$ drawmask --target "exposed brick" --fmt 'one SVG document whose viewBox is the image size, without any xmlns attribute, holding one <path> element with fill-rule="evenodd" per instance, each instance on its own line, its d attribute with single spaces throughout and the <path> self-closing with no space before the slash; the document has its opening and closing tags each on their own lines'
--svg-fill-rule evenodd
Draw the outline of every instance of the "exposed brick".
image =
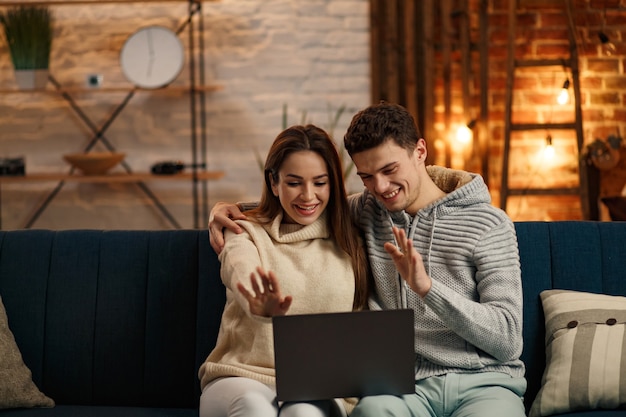
<svg viewBox="0 0 626 417">
<path fill-rule="evenodd" d="M 568 22 L 566 13 L 561 12 L 557 13 L 548 13 L 544 12 L 539 15 L 539 26 L 543 28 L 550 28 L 561 27 L 567 30 Z"/>
<path fill-rule="evenodd" d="M 617 122 L 626 122 L 626 110 L 618 109 L 614 110 L 614 115 L 613 120 Z M 626 95 L 624 98 L 623 96 L 623 101 L 626 102 Z M 624 132 L 625 137 L 626 136 L 626 132 Z"/>
<path fill-rule="evenodd" d="M 616 75 L 612 76 L 608 76 L 604 78 L 606 88 L 612 90 L 617 89 L 626 90 L 626 77 L 620 76 Z"/>
<path fill-rule="evenodd" d="M 538 44 L 536 47 L 536 55 L 546 58 L 568 58 L 570 53 L 569 44 L 562 44 L 552 43 L 550 44 Z"/>
<path fill-rule="evenodd" d="M 587 70 L 590 71 L 598 72 L 615 73 L 619 71 L 620 63 L 620 59 L 610 58 L 601 58 L 597 59 L 587 59 Z"/>
<path fill-rule="evenodd" d="M 590 90 L 596 90 L 602 88 L 603 84 L 603 78 L 587 76 L 580 80 L 581 89 Z"/>
<path fill-rule="evenodd" d="M 623 11 L 616 8 L 626 6 L 626 2 L 617 0 L 601 3 L 585 0 L 574 0 L 575 18 L 577 30 L 581 93 L 583 116 L 583 126 L 586 137 L 592 132 L 606 132 L 605 128 L 614 129 L 616 122 L 625 131 L 624 121 L 626 110 L 622 110 L 626 97 L 625 77 L 626 61 L 626 45 L 622 40 L 625 32 Z M 527 39 L 526 44 L 516 47 L 516 58 L 556 58 L 569 56 L 566 14 L 553 12 L 555 5 L 548 1 L 521 0 L 521 5 L 529 5 L 518 20 L 518 40 L 521 33 Z M 521 103 L 521 108 L 514 108 L 513 117 L 530 123 L 544 120 L 549 117 L 554 122 L 572 120 L 573 110 L 572 104 L 562 107 L 551 103 L 554 80 L 554 69 L 530 69 L 517 74 L 514 103 Z M 508 212 L 515 218 L 560 220 L 580 217 L 580 203 L 577 197 L 529 197 L 522 197 L 523 208 L 519 218 L 515 212 Z M 502 156 L 501 135 L 504 118 L 504 77 L 500 77 L 497 88 L 490 89 L 490 114 L 492 137 L 500 139 L 492 141 L 492 157 L 494 161 Z M 499 43 L 507 35 L 506 1 L 495 1 L 500 14 L 491 21 L 497 23 L 497 28 L 492 29 L 492 40 Z M 608 57 L 603 54 L 598 37 L 599 30 L 604 30 L 616 47 L 615 56 Z M 499 187 L 500 165 L 492 161 L 490 174 L 492 187 Z M 497 54 L 499 61 L 491 65 L 498 68 L 498 73 L 506 72 L 506 49 Z M 519 160 L 520 149 L 528 153 L 532 146 L 532 134 L 518 136 L 528 141 L 528 146 L 515 143 L 521 147 L 515 154 Z M 576 174 L 563 165 L 564 172 L 560 175 L 557 170 L 552 176 L 567 178 L 571 181 L 576 181 Z M 531 94 L 533 79 L 532 74 L 536 75 L 537 90 Z M 569 90 L 573 100 L 573 89 Z M 493 192 L 495 202 L 498 198 Z M 532 18 L 534 12 L 538 17 Z M 556 75 L 558 84 L 560 76 Z"/>
<path fill-rule="evenodd" d="M 590 103 L 593 104 L 621 104 L 621 98 L 619 93 L 611 92 L 604 93 L 590 93 Z"/>
<path fill-rule="evenodd" d="M 583 113 L 584 122 L 592 122 L 596 121 L 603 122 L 605 121 L 605 116 L 603 111 L 601 110 L 590 108 L 585 108 L 585 109 Z"/>
</svg>

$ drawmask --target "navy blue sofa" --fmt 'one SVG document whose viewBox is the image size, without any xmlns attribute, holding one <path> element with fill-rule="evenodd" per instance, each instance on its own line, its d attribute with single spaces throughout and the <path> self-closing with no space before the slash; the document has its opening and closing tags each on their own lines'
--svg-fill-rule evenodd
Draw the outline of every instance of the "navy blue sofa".
<svg viewBox="0 0 626 417">
<path fill-rule="evenodd" d="M 154 417 L 158 416 L 193 417 L 198 415 L 199 384 L 196 371 L 215 343 L 226 293 L 219 277 L 219 263 L 209 244 L 207 231 L 189 230 L 163 231 L 109 231 L 79 230 L 65 231 L 19 230 L 0 232 L 0 295 L 5 306 L 10 328 L 38 387 L 58 404 L 52 409 L 0 410 L 0 416 L 109 417 Z"/>
<path fill-rule="evenodd" d="M 202 230 L 128 231 L 71 230 L 67 231 L 17 230 L 0 232 L 0 293 L 6 308 L 10 327 L 37 386 L 58 404 L 52 409 L 0 409 L 0 417 L 56 417 L 197 416 L 199 391 L 197 369 L 215 343 L 225 296 L 219 276 L 219 263 L 209 244 L 207 232 Z M 560 288 L 626 296 L 626 223 L 574 222 L 516 222 L 521 257 L 524 291 L 524 361 L 527 366 L 528 389 L 526 399 L 528 407 L 538 391 L 545 363 L 544 344 L 544 320 L 539 294 L 543 289 Z M 622 417 L 626 410 L 569 413 L 568 417 Z"/>
</svg>

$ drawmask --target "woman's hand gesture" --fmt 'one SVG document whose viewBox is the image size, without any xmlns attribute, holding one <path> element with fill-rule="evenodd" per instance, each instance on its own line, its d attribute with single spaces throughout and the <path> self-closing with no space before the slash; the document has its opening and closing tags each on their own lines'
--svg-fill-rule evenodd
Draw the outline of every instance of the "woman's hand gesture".
<svg viewBox="0 0 626 417">
<path fill-rule="evenodd" d="M 389 253 L 393 260 L 399 273 L 413 291 L 422 297 L 426 295 L 430 289 L 432 284 L 431 280 L 426 272 L 421 255 L 414 249 L 412 240 L 408 239 L 404 230 L 396 227 L 392 228 L 397 244 L 397 246 L 390 242 L 384 243 L 384 249 Z"/>
<path fill-rule="evenodd" d="M 250 278 L 253 294 L 249 291 L 240 283 L 236 284 L 239 291 L 247 300 L 251 314 L 267 317 L 277 316 L 286 314 L 292 302 L 292 296 L 287 296 L 283 297 L 280 291 L 279 285 L 275 275 L 272 271 L 267 272 L 258 266 L 256 271 L 259 276 L 262 287 L 259 284 L 254 272 L 250 274 Z"/>
</svg>

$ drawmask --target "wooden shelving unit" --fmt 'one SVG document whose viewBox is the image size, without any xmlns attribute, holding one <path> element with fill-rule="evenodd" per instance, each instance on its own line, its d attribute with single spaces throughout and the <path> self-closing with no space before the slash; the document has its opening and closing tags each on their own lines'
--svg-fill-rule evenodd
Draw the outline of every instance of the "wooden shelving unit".
<svg viewBox="0 0 626 417">
<path fill-rule="evenodd" d="M 22 94 L 45 93 L 53 95 L 57 95 L 65 93 L 80 95 L 84 94 L 113 93 L 128 93 L 133 90 L 133 87 L 101 87 L 87 88 L 79 86 L 62 86 L 60 90 L 45 88 L 47 89 L 23 90 L 15 88 L 7 89 L 0 89 L 0 94 Z M 190 87 L 177 85 L 158 89 L 152 89 L 150 90 L 137 88 L 136 91 L 144 91 L 154 93 L 154 92 L 166 94 L 169 92 L 174 93 L 185 93 L 190 91 Z M 205 86 L 198 86 L 194 87 L 194 91 L 201 91 L 207 93 L 217 92 L 223 90 L 223 86 L 213 85 L 209 85 Z"/>
<path fill-rule="evenodd" d="M 31 174 L 23 176 L 0 176 L 0 184 L 5 183 L 55 182 L 62 181 L 85 183 L 129 183 L 155 181 L 187 181 L 195 179 L 204 181 L 221 179 L 224 175 L 224 171 L 202 171 L 195 173 L 181 173 L 170 175 L 157 175 L 149 173 L 134 173 L 130 174 L 120 173 L 115 173 L 103 175 L 78 175 L 46 173 Z"/>
<path fill-rule="evenodd" d="M 208 221 L 208 194 L 207 181 L 218 180 L 225 174 L 220 171 L 208 171 L 206 156 L 206 136 L 205 95 L 223 89 L 216 85 L 206 85 L 204 77 L 204 60 L 202 55 L 204 30 L 202 19 L 202 3 L 220 0 L 96 0 L 6 1 L 0 0 L 0 8 L 25 5 L 38 6 L 70 6 L 116 4 L 123 4 L 127 6 L 137 3 L 185 3 L 189 5 L 186 18 L 176 32 L 180 35 L 185 29 L 188 35 L 187 52 L 189 72 L 189 83 L 185 85 L 171 85 L 156 89 L 143 89 L 131 86 L 116 86 L 91 88 L 80 86 L 63 86 L 50 74 L 47 88 L 35 90 L 0 89 L 0 94 L 42 94 L 59 96 L 65 100 L 74 112 L 92 132 L 92 139 L 83 151 L 88 152 L 99 142 L 110 151 L 117 151 L 106 138 L 104 132 L 137 93 L 145 92 L 163 94 L 171 93 L 175 94 L 186 93 L 190 95 L 190 118 L 191 172 L 172 175 L 156 175 L 148 173 L 135 173 L 125 161 L 120 164 L 126 173 L 91 176 L 75 175 L 71 169 L 68 174 L 43 173 L 29 174 L 25 176 L 0 176 L 0 184 L 38 182 L 58 182 L 55 187 L 25 223 L 25 228 L 30 228 L 63 186 L 67 182 L 98 183 L 135 183 L 152 201 L 174 228 L 183 228 L 145 183 L 156 181 L 188 181 L 192 184 L 194 228 L 205 227 Z M 77 96 L 103 93 L 125 93 L 125 97 L 102 126 L 98 127 L 89 119 L 74 99 Z M 2 228 L 0 201 L 0 229 Z"/>
<path fill-rule="evenodd" d="M 0 6 L 9 6 L 32 5 L 48 5 L 52 6 L 57 5 L 78 5 L 101 4 L 113 4 L 117 3 L 121 4 L 136 3 L 180 3 L 182 2 L 189 3 L 189 0 L 49 0 L 51 1 L 39 0 L 7 1 L 0 0 Z M 195 2 L 216 2 L 220 0 L 200 0 Z"/>
</svg>

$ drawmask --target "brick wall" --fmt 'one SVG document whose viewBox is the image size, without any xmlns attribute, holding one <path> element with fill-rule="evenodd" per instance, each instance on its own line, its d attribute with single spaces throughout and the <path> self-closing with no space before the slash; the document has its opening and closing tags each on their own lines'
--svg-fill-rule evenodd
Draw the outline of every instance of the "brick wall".
<svg viewBox="0 0 626 417">
<path fill-rule="evenodd" d="M 617 0 L 595 1 L 573 0 L 579 58 L 583 121 L 585 143 L 619 132 L 626 133 L 626 77 L 624 72 L 626 60 L 626 2 Z M 578 176 L 578 161 L 575 138 L 572 131 L 534 132 L 513 134 L 510 169 L 511 185 L 515 187 L 565 186 L 576 185 Z M 516 57 L 520 59 L 541 59 L 568 57 L 567 16 L 560 1 L 521 0 L 518 14 L 516 42 Z M 495 0 L 490 3 L 490 123 L 492 144 L 491 187 L 494 200 L 498 205 L 504 128 L 504 101 L 506 73 L 507 22 L 508 2 Z M 572 77 L 563 67 L 549 67 L 544 69 L 518 70 L 514 94 L 513 122 L 560 122 L 573 120 L 573 104 L 560 105 L 554 100 L 565 79 Z M 561 220 L 582 218 L 579 198 L 565 196 L 533 197 L 510 197 L 507 211 L 515 220 Z M 598 37 L 600 30 L 607 34 L 617 48 L 611 56 L 605 54 Z M 546 160 L 542 153 L 548 133 L 552 136 L 556 151 L 554 159 Z M 622 188 L 626 178 L 622 175 L 609 175 L 603 173 L 602 182 L 620 183 L 612 186 Z M 607 218 L 603 207 L 603 219 Z"/>
<path fill-rule="evenodd" d="M 264 155 L 283 123 L 283 105 L 287 104 L 287 123 L 313 122 L 327 128 L 329 117 L 341 106 L 347 107 L 336 128 L 336 135 L 342 135 L 353 113 L 369 104 L 369 17 L 367 0 L 223 0 L 204 3 L 206 83 L 221 85 L 223 89 L 206 97 L 209 169 L 225 171 L 225 178 L 209 185 L 209 206 L 220 200 L 232 201 L 259 199 L 261 180 L 255 152 Z M 53 6 L 56 24 L 50 73 L 65 87 L 84 88 L 88 74 L 103 74 L 103 91 L 72 93 L 78 104 L 98 130 L 125 97 L 125 92 L 104 92 L 105 88 L 130 87 L 120 70 L 118 56 L 125 39 L 142 25 L 156 24 L 175 29 L 185 22 L 187 2 L 118 5 Z M 64 153 L 80 151 L 93 136 L 93 131 L 57 94 L 12 92 L 16 87 L 6 44 L 2 38 L 0 47 L 0 157 L 26 156 L 27 172 L 67 172 L 68 167 L 62 159 Z M 148 171 L 154 162 L 176 159 L 190 162 L 190 139 L 189 96 L 174 90 L 167 92 L 138 92 L 105 132 L 106 139 L 117 149 L 127 153 L 126 160 L 134 171 Z M 66 183 L 32 227 L 45 228 L 157 229 L 170 227 L 141 190 L 130 184 L 86 184 Z M 57 184 L 2 185 L 2 228 L 22 228 L 25 220 Z M 191 183 L 152 182 L 147 184 L 184 227 L 192 227 Z M 189 78 L 186 67 L 174 84 L 185 85 Z M 187 45 L 187 37 L 184 31 L 181 38 Z"/>
</svg>

